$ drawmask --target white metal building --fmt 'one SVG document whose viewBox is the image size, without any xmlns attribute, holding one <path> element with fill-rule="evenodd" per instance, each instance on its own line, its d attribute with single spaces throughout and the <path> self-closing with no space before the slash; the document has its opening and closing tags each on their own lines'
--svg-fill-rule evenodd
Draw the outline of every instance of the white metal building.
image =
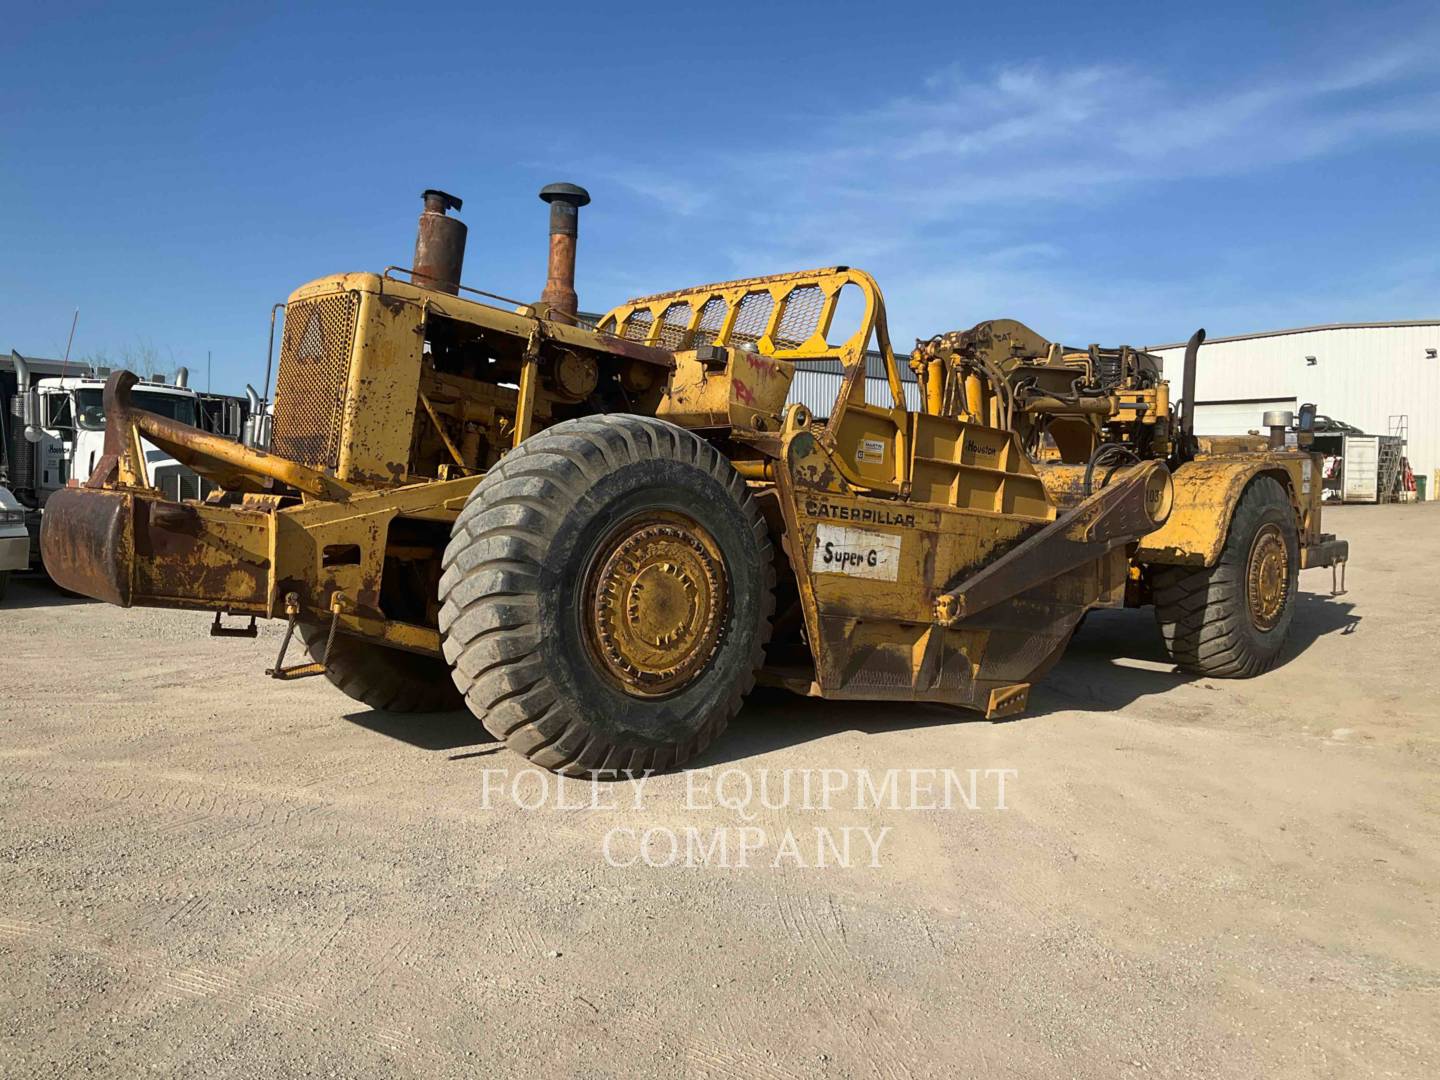
<svg viewBox="0 0 1440 1080">
<path fill-rule="evenodd" d="M 802 403 L 816 417 L 825 418 L 830 415 L 843 381 L 843 366 L 838 360 L 803 360 L 798 362 L 786 404 Z M 893 402 L 883 359 L 878 351 L 870 351 L 866 358 L 866 402 L 889 406 Z M 922 410 L 918 383 L 905 357 L 897 356 L 897 363 L 908 410 L 915 412 Z"/>
<path fill-rule="evenodd" d="M 1327 325 L 1211 339 L 1199 349 L 1196 380 L 1196 429 L 1199 434 L 1240 434 L 1261 428 L 1262 413 L 1272 409 L 1297 410 L 1302 403 L 1315 402 L 1318 412 L 1377 435 L 1397 434 L 1403 422 L 1408 445 L 1405 452 L 1415 475 L 1433 478 L 1440 465 L 1440 320 L 1430 321 Z M 1170 381 L 1172 399 L 1179 399 L 1185 342 L 1147 347 L 1164 358 L 1165 375 Z"/>
</svg>

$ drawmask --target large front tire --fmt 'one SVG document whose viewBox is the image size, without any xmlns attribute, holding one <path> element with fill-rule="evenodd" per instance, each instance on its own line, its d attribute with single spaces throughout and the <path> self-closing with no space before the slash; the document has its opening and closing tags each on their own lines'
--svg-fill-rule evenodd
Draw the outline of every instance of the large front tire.
<svg viewBox="0 0 1440 1080">
<path fill-rule="evenodd" d="M 1163 567 L 1154 575 L 1155 612 L 1165 647 L 1174 663 L 1197 674 L 1223 678 L 1250 678 L 1271 668 L 1283 647 L 1293 617 L 1299 565 L 1298 537 L 1293 507 L 1282 485 L 1274 477 L 1260 476 L 1248 484 L 1233 515 L 1225 545 L 1213 568 Z"/>
<path fill-rule="evenodd" d="M 773 560 L 766 526 L 743 480 L 714 448 L 685 429 L 652 418 L 614 414 L 566 421 L 526 439 L 478 484 L 453 528 L 440 585 L 442 645 L 467 702 L 492 734 L 537 765 L 573 776 L 673 769 L 703 751 L 735 715 L 761 664 L 773 610 Z"/>
</svg>

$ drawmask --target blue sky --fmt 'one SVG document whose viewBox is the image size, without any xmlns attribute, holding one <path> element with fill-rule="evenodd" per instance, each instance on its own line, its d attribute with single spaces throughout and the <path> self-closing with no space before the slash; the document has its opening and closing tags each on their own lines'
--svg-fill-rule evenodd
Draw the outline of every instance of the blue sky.
<svg viewBox="0 0 1440 1080">
<path fill-rule="evenodd" d="M 155 356 L 201 373 L 212 350 L 215 389 L 237 390 L 263 373 L 268 308 L 298 284 L 326 273 L 409 262 L 420 190 L 433 185 L 463 196 L 470 233 L 466 283 L 511 296 L 537 296 L 544 279 L 545 209 L 534 193 L 550 180 L 583 183 L 596 201 L 582 213 L 578 284 L 582 307 L 602 310 L 632 295 L 714 280 L 838 263 L 868 268 L 885 288 L 895 342 L 1009 315 L 1066 342 L 1160 343 L 1205 325 L 1212 335 L 1318 322 L 1440 316 L 1440 14 L 1433 4 L 926 4 L 550 4 L 407 6 L 7 5 L 0 64 L 0 348 L 58 356 L 78 305 L 75 355 Z"/>
</svg>

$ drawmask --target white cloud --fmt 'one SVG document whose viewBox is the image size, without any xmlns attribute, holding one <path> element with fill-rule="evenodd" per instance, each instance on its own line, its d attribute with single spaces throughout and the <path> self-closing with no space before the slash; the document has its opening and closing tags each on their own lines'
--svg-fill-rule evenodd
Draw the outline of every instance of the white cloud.
<svg viewBox="0 0 1440 1080">
<path fill-rule="evenodd" d="M 973 68 L 956 66 L 934 72 L 918 91 L 828 117 L 796 119 L 795 138 L 769 138 L 770 151 L 662 148 L 654 162 L 591 163 L 591 169 L 648 201 L 690 240 L 646 266 L 659 288 L 710 273 L 742 275 L 849 262 L 876 270 L 887 290 L 894 328 L 937 328 L 958 300 L 955 324 L 1005 312 L 1046 324 L 1040 330 L 1066 336 L 1133 327 L 1131 338 L 1166 332 L 1160 327 L 1208 304 L 1226 326 L 1249 317 L 1269 326 L 1265 311 L 1287 307 L 1236 293 L 1232 280 L 1190 267 L 1107 265 L 1104 275 L 1077 273 L 1092 253 L 1066 251 L 1050 233 L 1044 210 L 1109 202 L 1180 180 L 1241 176 L 1391 140 L 1440 134 L 1440 84 L 1433 73 L 1436 35 L 1416 32 L 1409 41 L 1341 59 L 1339 50 L 1308 68 L 1276 70 L 1240 82 L 1198 81 L 1167 75 L 1165 66 L 1015 64 L 977 76 Z M 1379 282 L 1371 292 L 1378 301 L 1395 293 Z M 1157 284 L 1155 274 L 1169 271 L 1169 284 Z M 709 263 L 695 274 L 700 251 Z"/>
<path fill-rule="evenodd" d="M 602 170 L 609 180 L 658 205 L 662 211 L 681 216 L 688 216 L 698 213 L 714 201 L 715 193 L 683 178 L 667 175 L 663 172 L 629 167 L 609 167 Z"/>
</svg>

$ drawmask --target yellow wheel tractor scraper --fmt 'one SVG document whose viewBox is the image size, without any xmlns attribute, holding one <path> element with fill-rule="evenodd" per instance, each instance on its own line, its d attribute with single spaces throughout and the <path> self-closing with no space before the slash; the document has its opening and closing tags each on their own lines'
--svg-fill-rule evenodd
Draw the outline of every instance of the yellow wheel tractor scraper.
<svg viewBox="0 0 1440 1080">
<path fill-rule="evenodd" d="M 629 301 L 590 324 L 578 316 L 573 280 L 580 188 L 559 183 L 541 192 L 551 211 L 549 280 L 538 302 L 520 303 L 460 286 L 466 227 L 453 215 L 461 200 L 427 191 L 412 269 L 332 275 L 299 287 L 286 306 L 268 453 L 247 448 L 134 407 L 130 372 L 113 373 L 105 389 L 106 450 L 88 482 L 52 496 L 43 521 L 44 562 L 61 586 L 113 603 L 214 611 L 216 634 L 245 634 L 222 616 L 288 620 L 276 678 L 322 673 L 349 695 L 378 709 L 425 711 L 469 707 L 496 736 L 540 766 L 573 774 L 677 767 L 719 736 L 757 679 L 822 698 L 946 702 L 999 718 L 1023 711 L 1030 683 L 1059 657 L 1087 609 L 1154 603 L 1165 643 L 1177 663 L 1213 675 L 1254 675 L 1274 661 L 1292 616 L 1298 569 L 1344 561 L 1346 545 L 1320 533 L 1319 472 L 1306 448 L 1305 413 L 1289 434 L 1281 417 L 1269 441 L 1196 439 L 1189 421 L 1193 390 L 1177 415 L 1155 358 L 1129 349 L 1068 351 L 1007 320 L 922 342 L 909 361 L 923 390 L 923 411 L 908 411 L 879 288 L 866 272 L 842 267 L 719 283 Z M 148 482 L 142 437 L 217 485 L 204 501 L 168 501 Z M 786 402 L 798 360 L 836 360 L 844 378 L 827 418 Z M 866 400 L 866 353 L 873 346 L 883 359 L 890 401 Z M 311 662 L 285 666 L 296 631 Z"/>
</svg>

